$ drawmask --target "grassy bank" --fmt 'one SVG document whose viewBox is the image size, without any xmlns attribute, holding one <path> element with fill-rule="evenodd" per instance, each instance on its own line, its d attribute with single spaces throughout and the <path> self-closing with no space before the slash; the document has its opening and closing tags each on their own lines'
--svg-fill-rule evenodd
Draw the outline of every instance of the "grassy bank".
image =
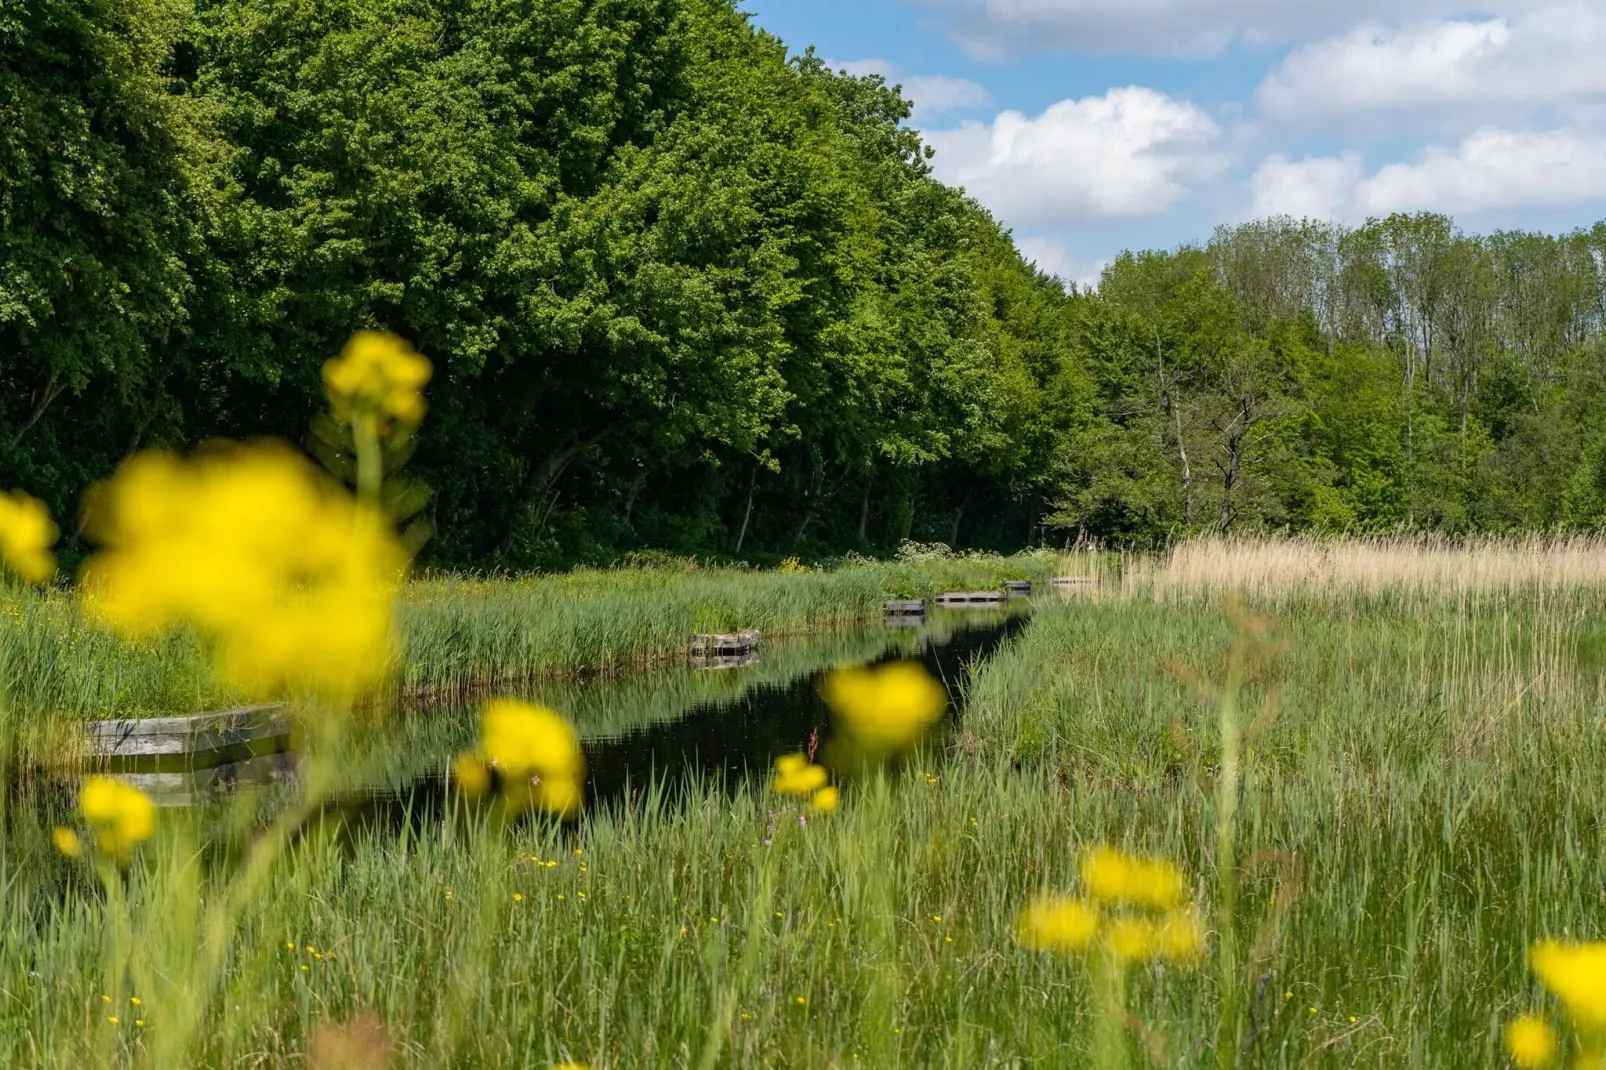
<svg viewBox="0 0 1606 1070">
<path fill-rule="evenodd" d="M 403 696 L 440 696 L 485 686 L 514 686 L 561 674 L 627 669 L 682 656 L 692 633 L 757 629 L 773 637 L 829 630 L 875 617 L 888 598 L 925 596 L 952 588 L 996 588 L 1008 579 L 1046 577 L 1055 565 L 1051 556 L 1010 558 L 968 557 L 885 563 L 861 562 L 825 571 L 789 573 L 697 568 L 592 570 L 547 577 L 487 579 L 437 578 L 413 581 L 404 588 L 398 611 L 400 650 L 391 683 Z M 143 642 L 122 641 L 85 617 L 71 591 L 4 591 L 0 631 L 0 675 L 13 718 L 75 719 L 194 712 L 267 697 L 242 694 L 223 685 L 210 670 L 205 648 L 192 634 L 179 633 Z"/>
<path fill-rule="evenodd" d="M 1016 914 L 1039 891 L 1073 891 L 1082 850 L 1106 842 L 1176 860 L 1211 929 L 1203 962 L 1136 968 L 1124 1052 L 1130 1065 L 1219 1066 L 1218 1023 L 1226 995 L 1238 1008 L 1239 1039 L 1229 1066 L 1504 1066 L 1499 1027 L 1544 999 L 1524 965 L 1532 940 L 1606 936 L 1606 858 L 1598 849 L 1606 799 L 1601 586 L 1538 565 L 1477 582 L 1409 576 L 1375 584 L 1290 579 L 1271 585 L 1171 573 L 1161 561 L 1042 608 L 1025 634 L 984 667 L 947 760 L 910 769 L 886 786 L 851 784 L 838 814 L 801 816 L 756 785 L 596 811 L 574 831 L 535 822 L 503 835 L 471 819 L 306 838 L 243 912 L 220 994 L 207 1006 L 198 1057 L 207 1064 L 295 1065 L 351 1021 L 373 1022 L 394 1065 L 551 1066 L 1039 1067 L 1088 1066 L 1095 1010 L 1082 964 L 1027 951 L 1015 943 Z M 137 926 L 122 938 L 80 864 L 52 857 L 45 828 L 16 823 L 0 855 L 0 1062 L 68 1066 L 160 1061 L 164 1016 L 177 1015 L 195 943 L 178 874 L 203 830 L 172 816 L 129 882 Z M 1242 900 L 1229 918 L 1217 914 L 1221 686 L 1237 644 L 1245 738 L 1236 853 Z M 1225 983 L 1214 958 L 1230 931 L 1242 952 Z M 110 964 L 124 947 L 129 980 Z"/>
</svg>

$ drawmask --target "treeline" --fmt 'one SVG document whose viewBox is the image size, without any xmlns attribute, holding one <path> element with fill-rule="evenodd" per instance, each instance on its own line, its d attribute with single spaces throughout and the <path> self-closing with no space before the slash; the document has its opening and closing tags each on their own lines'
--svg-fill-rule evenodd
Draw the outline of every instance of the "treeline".
<svg viewBox="0 0 1606 1070">
<path fill-rule="evenodd" d="M 1371 221 L 1358 229 L 1282 219 L 1220 229 L 1206 247 L 1123 256 L 1104 273 L 1098 297 L 1076 302 L 1080 337 L 1096 393 L 1095 417 L 1074 434 L 1066 455 L 1059 522 L 1117 540 L 1148 542 L 1203 529 L 1514 531 L 1606 527 L 1606 225 L 1560 237 L 1522 233 L 1464 236 L 1446 216 L 1424 214 Z"/>
<path fill-rule="evenodd" d="M 1006 549 L 1082 535 L 1135 545 L 1220 527 L 1504 529 L 1606 523 L 1606 436 L 1591 426 L 1600 377 L 1605 235 L 1464 237 L 1439 216 L 1388 219 L 1357 231 L 1279 221 L 1220 232 L 1207 247 L 1121 258 L 1095 293 L 1068 293 L 1022 260 L 1005 231 L 964 195 L 934 182 L 906 100 L 879 79 L 843 76 L 750 26 L 729 0 L 35 0 L 0 13 L 0 486 L 23 486 L 71 519 L 84 489 L 137 449 L 264 434 L 303 440 L 322 403 L 320 367 L 360 327 L 394 329 L 435 360 L 430 412 L 408 471 L 432 487 L 430 558 L 443 566 L 549 567 L 647 548 L 755 559 L 890 549 L 906 538 Z"/>
</svg>

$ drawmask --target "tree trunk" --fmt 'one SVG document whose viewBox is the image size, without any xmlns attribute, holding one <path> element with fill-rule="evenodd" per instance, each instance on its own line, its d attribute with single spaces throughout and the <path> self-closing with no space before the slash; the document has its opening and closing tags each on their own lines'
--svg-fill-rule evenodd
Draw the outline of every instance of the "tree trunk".
<svg viewBox="0 0 1606 1070">
<path fill-rule="evenodd" d="M 37 424 L 51 405 L 65 391 L 66 383 L 58 384 L 58 378 L 55 372 L 51 372 L 46 382 L 34 393 L 32 411 L 24 423 L 20 425 L 12 437 L 11 446 L 16 447 Z"/>
<path fill-rule="evenodd" d="M 961 522 L 969 503 L 973 497 L 975 487 L 972 483 L 955 512 L 948 546 L 953 549 L 957 548 Z"/>
<path fill-rule="evenodd" d="M 1181 463 L 1185 513 L 1185 526 L 1191 528 L 1193 521 L 1193 506 L 1191 468 L 1182 432 L 1179 409 L 1173 408 L 1176 424 L 1177 446 Z"/>
<path fill-rule="evenodd" d="M 867 541 L 867 531 L 871 489 L 870 482 L 867 478 L 865 485 L 861 505 L 861 510 L 857 534 L 859 543 L 863 546 Z"/>
<path fill-rule="evenodd" d="M 748 529 L 753 507 L 758 466 L 755 462 L 750 479 L 743 516 L 735 546 L 734 553 L 739 556 L 742 551 Z"/>
</svg>

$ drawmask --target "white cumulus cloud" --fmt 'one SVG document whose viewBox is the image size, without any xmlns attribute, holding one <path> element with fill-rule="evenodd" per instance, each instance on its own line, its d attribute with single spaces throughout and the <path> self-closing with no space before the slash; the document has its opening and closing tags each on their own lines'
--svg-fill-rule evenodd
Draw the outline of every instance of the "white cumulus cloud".
<svg viewBox="0 0 1606 1070">
<path fill-rule="evenodd" d="M 901 85 L 903 96 L 911 102 L 916 117 L 987 106 L 991 99 L 985 87 L 966 79 L 941 76 L 922 76 L 903 78 L 896 64 L 879 57 L 845 62 L 824 61 L 831 69 L 844 71 L 853 76 L 881 75 L 891 85 Z"/>
<path fill-rule="evenodd" d="M 1196 106 L 1147 88 L 1135 86 L 1111 90 L 1102 96 L 1059 102 L 1034 118 L 1017 111 L 1001 112 L 990 124 L 972 121 L 947 131 L 926 131 L 926 140 L 936 151 L 933 167 L 939 179 L 963 187 L 1008 225 L 1030 227 L 1146 217 L 1164 212 L 1223 169 L 1226 162 L 1220 150 L 1221 130 L 1211 117 Z"/>
<path fill-rule="evenodd" d="M 1135 51 L 1153 54 L 1214 54 L 1237 40 L 1253 43 L 1299 42 L 1345 30 L 1367 20 L 1419 21 L 1461 15 L 1473 10 L 1487 16 L 1520 16 L 1534 7 L 1532 0 L 1484 0 L 1470 4 L 1463 0 L 924 0 L 950 17 L 955 37 L 978 53 L 994 55 L 1015 48 L 1067 48 L 1082 51 Z M 1582 0 L 1582 5 L 1598 13 L 1606 10 L 1606 0 Z"/>
<path fill-rule="evenodd" d="M 1076 256 L 1062 243 L 1048 237 L 1015 235 L 1015 245 L 1026 260 L 1035 264 L 1039 270 L 1058 279 L 1066 286 L 1074 285 L 1084 288 L 1096 287 L 1104 269 L 1111 262 L 1107 259 L 1097 260 Z"/>
<path fill-rule="evenodd" d="M 1352 221 L 1397 211 L 1431 210 L 1450 214 L 1563 208 L 1606 197 L 1606 137 L 1565 129 L 1537 132 L 1484 129 L 1473 134 L 1454 147 L 1429 146 L 1414 161 L 1389 164 L 1368 175 L 1358 154 L 1293 160 L 1281 154 L 1265 160 L 1251 180 L 1252 216 L 1283 214 Z"/>
<path fill-rule="evenodd" d="M 1270 73 L 1256 93 L 1261 113 L 1272 119 L 1300 119 L 1464 106 L 1469 114 L 1487 110 L 1487 105 L 1563 105 L 1606 94 L 1606 64 L 1600 60 L 1606 43 L 1606 14 L 1577 3 L 1534 10 L 1520 19 L 1457 19 L 1392 28 L 1370 25 L 1295 50 Z"/>
</svg>

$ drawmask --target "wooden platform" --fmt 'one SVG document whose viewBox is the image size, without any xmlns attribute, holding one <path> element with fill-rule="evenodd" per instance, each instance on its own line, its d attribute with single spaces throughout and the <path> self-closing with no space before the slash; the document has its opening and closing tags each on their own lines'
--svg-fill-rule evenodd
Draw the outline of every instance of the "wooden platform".
<svg viewBox="0 0 1606 1070">
<path fill-rule="evenodd" d="M 1032 594 L 1034 585 L 1031 581 L 1007 581 L 1005 587 L 1007 592 L 1010 597 L 1025 597 Z"/>
<path fill-rule="evenodd" d="M 758 649 L 761 634 L 757 631 L 746 631 L 732 634 L 713 634 L 693 636 L 690 642 L 690 653 L 694 656 L 712 657 L 745 655 Z"/>
<path fill-rule="evenodd" d="M 1050 583 L 1052 587 L 1062 589 L 1097 586 L 1097 577 L 1088 576 L 1062 576 L 1051 579 Z"/>
<path fill-rule="evenodd" d="M 927 605 L 924 599 L 916 600 L 897 600 L 887 601 L 884 605 L 884 612 L 887 617 L 907 617 L 922 616 L 926 613 Z"/>
<path fill-rule="evenodd" d="M 1008 599 L 1007 595 L 998 591 L 986 591 L 984 592 L 955 592 L 939 595 L 936 601 L 939 606 L 947 608 L 996 608 L 1005 605 Z"/>
<path fill-rule="evenodd" d="M 87 752 L 94 763 L 131 771 L 188 770 L 224 765 L 262 755 L 287 751 L 292 730 L 287 707 L 283 702 L 180 716 L 96 721 L 87 725 Z"/>
</svg>

